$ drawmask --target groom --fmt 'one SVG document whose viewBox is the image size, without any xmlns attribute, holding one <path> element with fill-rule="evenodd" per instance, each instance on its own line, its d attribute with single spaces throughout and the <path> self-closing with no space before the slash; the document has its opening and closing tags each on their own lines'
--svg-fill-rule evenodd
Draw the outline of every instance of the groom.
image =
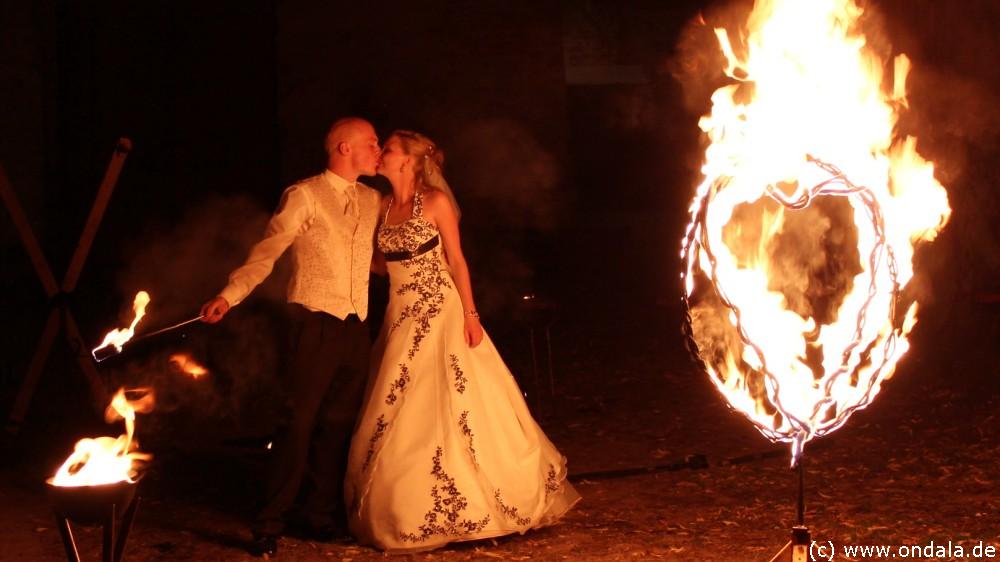
<svg viewBox="0 0 1000 562">
<path fill-rule="evenodd" d="M 288 515 L 307 477 L 312 487 L 302 513 L 312 538 L 328 541 L 347 532 L 342 498 L 344 474 L 353 427 L 360 408 L 368 370 L 370 340 L 367 324 L 369 275 L 380 197 L 377 191 L 357 182 L 359 175 L 374 176 L 380 153 L 377 135 L 371 123 L 352 116 L 334 122 L 326 136 L 327 166 L 324 172 L 287 188 L 261 239 L 252 249 L 245 263 L 230 274 L 228 286 L 202 307 L 203 321 L 215 324 L 270 274 L 274 263 L 290 245 L 294 267 L 287 293 L 292 318 L 291 341 L 292 345 L 286 377 L 289 418 L 275 441 L 264 505 L 253 523 L 253 554 L 274 555 Z"/>
</svg>

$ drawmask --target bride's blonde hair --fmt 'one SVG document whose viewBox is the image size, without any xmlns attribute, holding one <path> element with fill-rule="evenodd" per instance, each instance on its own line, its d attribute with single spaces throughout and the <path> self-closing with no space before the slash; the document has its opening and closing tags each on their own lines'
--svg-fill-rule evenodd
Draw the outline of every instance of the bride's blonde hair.
<svg viewBox="0 0 1000 562">
<path fill-rule="evenodd" d="M 444 153 L 431 139 L 424 135 L 413 131 L 405 130 L 396 130 L 391 133 L 389 138 L 398 138 L 405 153 L 414 158 L 414 173 L 417 183 L 417 189 L 442 191 L 448 198 L 456 213 L 460 217 L 460 211 L 457 202 L 451 189 L 443 175 Z"/>
</svg>

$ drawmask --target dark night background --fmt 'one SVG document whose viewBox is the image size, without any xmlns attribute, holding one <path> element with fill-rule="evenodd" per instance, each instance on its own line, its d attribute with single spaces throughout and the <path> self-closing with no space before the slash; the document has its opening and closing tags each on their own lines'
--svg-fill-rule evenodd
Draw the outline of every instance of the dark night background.
<svg viewBox="0 0 1000 562">
<path fill-rule="evenodd" d="M 284 186 L 323 169 L 322 138 L 331 121 L 346 114 L 367 117 L 384 139 L 394 128 L 418 129 L 437 141 L 447 154 L 445 171 L 463 209 L 463 237 L 483 318 L 540 416 L 557 428 L 604 410 L 577 409 L 533 379 L 529 331 L 551 326 L 559 394 L 603 405 L 605 389 L 619 380 L 641 380 L 645 401 L 626 402 L 637 411 L 660 411 L 662 371 L 683 372 L 689 393 L 672 397 L 685 404 L 711 395 L 682 347 L 677 253 L 702 154 L 696 120 L 709 109 L 708 94 L 721 83 L 717 54 L 694 49 L 713 40 L 706 28 L 691 24 L 700 12 L 711 23 L 730 22 L 733 11 L 750 5 L 695 1 L 446 1 L 355 3 L 308 0 L 229 2 L 38 1 L 0 3 L 0 159 L 57 279 L 61 280 L 118 136 L 134 142 L 70 305 L 86 341 L 97 343 L 104 332 L 131 318 L 131 299 L 139 288 L 152 293 L 147 330 L 185 319 L 219 289 L 259 235 Z M 887 40 L 915 63 L 909 81 L 911 106 L 899 128 L 919 137 L 918 151 L 935 163 L 953 208 L 952 221 L 936 242 L 918 251 L 916 291 L 923 304 L 912 351 L 884 392 L 949 385 L 957 403 L 988 403 L 997 396 L 996 348 L 1000 261 L 997 157 L 1000 152 L 1000 65 L 995 63 L 1000 6 L 996 1 L 885 0 L 867 3 L 883 22 Z M 100 366 L 109 386 L 153 384 L 163 404 L 145 423 L 146 444 L 168 463 L 220 445 L 236 455 L 268 436 L 279 377 L 284 268 L 216 327 L 199 326 L 151 341 Z M 52 467 L 84 432 L 105 428 L 89 405 L 86 385 L 60 334 L 20 432 L 4 437 L 4 464 Z M 6 417 L 45 321 L 49 304 L 6 211 L 0 211 L 0 331 L 0 413 Z M 192 382 L 171 371 L 164 357 L 183 348 L 212 369 L 212 379 Z M 588 459 L 570 458 L 576 468 L 603 469 L 614 445 Z M 526 308 L 523 295 L 534 295 L 546 310 Z M 726 412 L 721 400 L 709 399 L 705 408 Z M 766 449 L 764 441 L 747 432 L 753 448 Z"/>
<path fill-rule="evenodd" d="M 141 288 L 153 295 L 147 327 L 187 319 L 224 284 L 226 273 L 241 262 L 284 187 L 323 168 L 322 137 L 333 118 L 351 114 L 368 117 L 384 137 L 394 128 L 419 129 L 438 141 L 447 153 L 446 172 L 463 206 L 465 239 L 481 307 L 499 331 L 518 331 L 524 313 L 510 308 L 528 293 L 584 316 L 675 304 L 675 254 L 697 153 L 695 117 L 679 106 L 680 86 L 671 76 L 671 53 L 681 27 L 697 12 L 698 5 L 616 7 L 598 4 L 439 2 L 372 7 L 324 2 L 176 3 L 57 2 L 6 8 L 12 33 L 6 38 L 3 162 L 56 276 L 61 279 L 117 137 L 128 136 L 134 143 L 71 304 L 86 340 L 97 342 L 106 330 L 131 317 L 131 297 Z M 5 392 L 15 386 L 44 318 L 47 303 L 13 228 L 4 222 L 4 290 L 20 297 L 4 301 L 5 315 L 17 327 L 4 341 Z M 281 271 L 238 311 L 254 318 L 283 297 Z M 255 375 L 270 376 L 268 367 L 238 365 Z M 240 332 L 236 315 L 221 331 Z M 59 387 L 73 384 L 75 374 L 63 373 Z"/>
</svg>

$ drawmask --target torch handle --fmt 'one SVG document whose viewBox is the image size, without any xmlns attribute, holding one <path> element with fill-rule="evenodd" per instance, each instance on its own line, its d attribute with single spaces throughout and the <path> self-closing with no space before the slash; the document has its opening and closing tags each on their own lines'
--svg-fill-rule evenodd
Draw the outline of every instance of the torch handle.
<svg viewBox="0 0 1000 562">
<path fill-rule="evenodd" d="M 148 333 L 132 339 L 122 344 L 122 350 L 110 344 L 100 348 L 93 350 L 92 355 L 97 362 L 101 362 L 108 358 L 121 353 L 124 347 L 141 340 L 167 332 L 193 323 L 202 319 L 203 315 L 198 316 L 158 330 Z"/>
<path fill-rule="evenodd" d="M 201 320 L 204 316 L 203 315 L 199 315 L 195 317 L 168 327 L 162 328 L 158 330 L 145 334 L 136 339 L 141 339 L 153 336 L 169 331 L 182 327 Z"/>
<path fill-rule="evenodd" d="M 798 526 L 804 526 L 804 515 L 805 511 L 804 502 L 804 469 L 803 465 L 804 459 L 801 455 L 797 461 L 798 479 L 798 500 L 797 504 Z"/>
</svg>

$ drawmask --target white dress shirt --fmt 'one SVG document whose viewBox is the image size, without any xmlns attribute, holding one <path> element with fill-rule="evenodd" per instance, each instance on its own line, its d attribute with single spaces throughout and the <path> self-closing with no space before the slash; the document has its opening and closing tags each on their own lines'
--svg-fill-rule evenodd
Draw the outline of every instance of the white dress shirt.
<svg viewBox="0 0 1000 562">
<path fill-rule="evenodd" d="M 365 320 L 368 310 L 368 285 L 375 229 L 380 203 L 380 195 L 376 190 L 356 182 L 350 182 L 327 170 L 321 174 L 295 184 L 285 191 L 278 208 L 270 220 L 263 239 L 252 248 L 245 264 L 232 272 L 228 284 L 219 295 L 235 306 L 269 275 L 275 262 L 288 247 L 292 247 L 293 270 L 287 296 L 289 302 L 298 303 L 311 310 L 325 312 L 342 319 L 353 313 Z"/>
</svg>

